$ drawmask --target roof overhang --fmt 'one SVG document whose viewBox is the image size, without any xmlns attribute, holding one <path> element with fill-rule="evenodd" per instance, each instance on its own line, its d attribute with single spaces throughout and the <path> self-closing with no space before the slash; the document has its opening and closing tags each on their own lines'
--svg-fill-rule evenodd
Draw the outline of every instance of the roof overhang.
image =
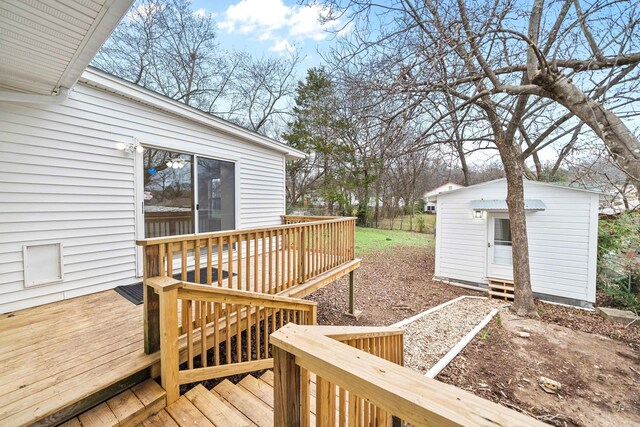
<svg viewBox="0 0 640 427">
<path fill-rule="evenodd" d="M 508 208 L 507 204 L 505 200 L 472 200 L 471 205 L 473 210 L 493 212 L 508 212 Z M 532 211 L 544 211 L 546 208 L 546 206 L 542 200 L 536 199 L 525 199 L 525 210 Z"/>
<path fill-rule="evenodd" d="M 46 1 L 0 1 L 0 91 L 3 100 L 12 101 L 37 102 L 39 95 L 46 103 L 46 97 L 63 95 L 74 85 L 95 55 L 132 4 L 134 0 L 51 0 Z M 24 94 L 25 98 L 20 98 L 19 94 Z"/>
</svg>

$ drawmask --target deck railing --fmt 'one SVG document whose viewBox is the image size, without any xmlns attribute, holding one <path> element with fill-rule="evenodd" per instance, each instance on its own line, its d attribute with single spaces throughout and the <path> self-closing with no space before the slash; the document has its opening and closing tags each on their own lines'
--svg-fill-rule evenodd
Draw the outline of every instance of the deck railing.
<svg viewBox="0 0 640 427">
<path fill-rule="evenodd" d="M 419 426 L 435 425 L 446 426 L 475 425 L 480 426 L 541 426 L 545 425 L 537 420 L 474 395 L 465 391 L 429 378 L 376 355 L 398 354 L 402 352 L 401 342 L 391 340 L 386 344 L 374 345 L 374 352 L 368 352 L 343 344 L 325 334 L 321 327 L 309 327 L 294 325 L 286 325 L 271 335 L 270 339 L 274 360 L 274 426 L 311 426 L 313 417 L 307 398 L 309 385 L 308 378 L 310 372 L 322 379 L 324 385 L 316 389 L 315 426 L 344 426 L 391 425 L 392 416 Z M 357 331 L 352 339 L 357 339 Z"/>
<path fill-rule="evenodd" d="M 178 399 L 180 385 L 237 374 L 272 368 L 273 362 L 268 343 L 269 334 L 289 323 L 304 325 L 315 325 L 317 317 L 316 303 L 299 299 L 208 286 L 184 282 L 166 277 L 153 277 L 146 281 L 158 294 L 160 302 L 160 329 L 161 333 L 160 354 L 162 387 L 167 391 L 167 405 Z"/>
<path fill-rule="evenodd" d="M 145 239 L 136 242 L 144 248 L 144 278 L 159 276 L 221 288 L 243 290 L 265 294 L 276 294 L 317 277 L 355 259 L 355 218 L 307 217 L 283 216 L 283 225 L 269 227 Z M 159 350 L 158 299 L 148 286 L 144 286 L 145 308 L 145 352 L 150 353 Z M 184 303 L 181 311 L 187 312 Z"/>
</svg>

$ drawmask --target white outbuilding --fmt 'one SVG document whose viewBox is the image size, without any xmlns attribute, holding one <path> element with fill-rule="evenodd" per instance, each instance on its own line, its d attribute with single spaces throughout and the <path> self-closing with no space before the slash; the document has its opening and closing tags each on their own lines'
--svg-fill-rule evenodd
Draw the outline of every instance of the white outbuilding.
<svg viewBox="0 0 640 427">
<path fill-rule="evenodd" d="M 588 190 L 532 181 L 525 181 L 525 202 L 532 287 L 535 298 L 585 307 L 595 304 L 598 224 L 599 193 Z M 438 194 L 437 206 L 435 278 L 457 284 L 486 288 L 492 280 L 509 282 L 513 280 L 512 245 L 510 226 L 506 201 L 507 187 L 505 178 Z"/>
</svg>

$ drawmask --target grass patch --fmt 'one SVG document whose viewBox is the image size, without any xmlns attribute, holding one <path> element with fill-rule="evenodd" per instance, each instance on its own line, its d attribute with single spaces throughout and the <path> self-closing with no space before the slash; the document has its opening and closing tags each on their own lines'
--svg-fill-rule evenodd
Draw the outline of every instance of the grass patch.
<svg viewBox="0 0 640 427">
<path fill-rule="evenodd" d="M 400 246 L 409 247 L 434 247 L 434 239 L 432 235 L 423 234 L 411 232 L 395 230 L 388 230 L 356 227 L 356 254 L 363 254 L 375 252 L 383 252 L 391 248 Z"/>
<path fill-rule="evenodd" d="M 388 218 L 381 218 L 379 222 L 379 228 L 384 229 L 388 229 L 410 231 L 418 232 L 420 229 L 420 217 L 423 223 L 422 228 L 425 233 L 432 233 L 435 226 L 436 215 L 426 214 L 416 214 L 412 222 L 409 215 L 398 216 L 393 221 Z"/>
</svg>

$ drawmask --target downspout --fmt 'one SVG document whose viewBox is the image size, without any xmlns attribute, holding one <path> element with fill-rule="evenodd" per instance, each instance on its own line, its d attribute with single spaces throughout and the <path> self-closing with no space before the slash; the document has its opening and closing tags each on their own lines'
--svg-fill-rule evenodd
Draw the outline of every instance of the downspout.
<svg viewBox="0 0 640 427">
<path fill-rule="evenodd" d="M 65 101 L 68 97 L 70 89 L 60 87 L 55 90 L 52 95 L 31 94 L 18 92 L 6 91 L 0 91 L 0 102 L 13 102 L 22 103 L 45 104 L 59 104 Z"/>
</svg>

